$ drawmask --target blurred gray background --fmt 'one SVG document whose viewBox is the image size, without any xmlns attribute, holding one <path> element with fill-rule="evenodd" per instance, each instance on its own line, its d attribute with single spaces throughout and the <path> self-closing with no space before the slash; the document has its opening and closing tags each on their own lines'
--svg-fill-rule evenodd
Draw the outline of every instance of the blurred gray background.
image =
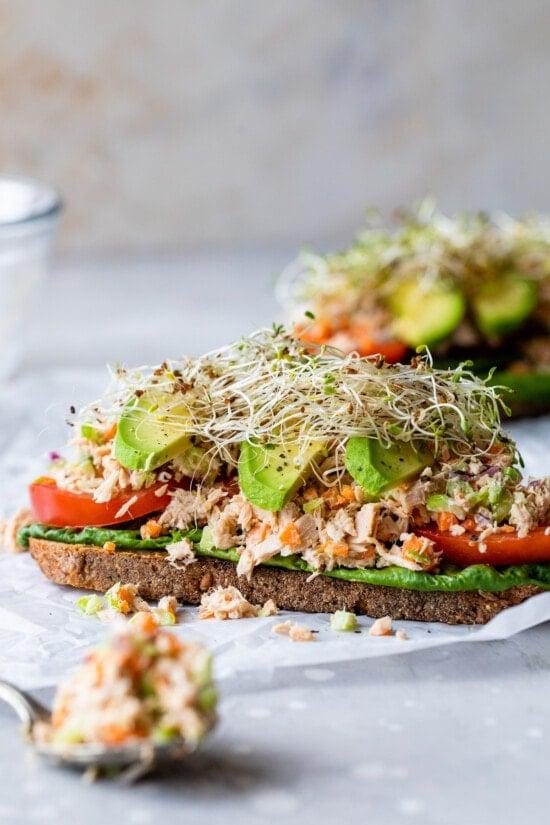
<svg viewBox="0 0 550 825">
<path fill-rule="evenodd" d="M 52 358 L 97 362 L 112 356 L 136 359 L 161 356 L 163 347 L 196 350 L 273 317 L 272 278 L 277 269 L 305 243 L 327 248 L 347 242 L 363 220 L 365 206 L 376 205 L 386 213 L 433 193 L 444 210 L 500 208 L 516 213 L 548 207 L 549 178 L 547 152 L 550 119 L 550 4 L 544 0 L 283 0 L 70 0 L 3 0 L 0 4 L 0 170 L 36 176 L 61 188 L 67 205 L 59 237 L 56 274 L 30 325 L 41 334 L 32 352 L 33 363 Z M 68 327 L 46 321 L 61 310 L 72 317 L 71 352 L 62 346 Z M 115 344 L 108 338 L 114 320 L 125 329 L 124 344 Z M 92 324 L 94 344 L 83 341 Z"/>
</svg>

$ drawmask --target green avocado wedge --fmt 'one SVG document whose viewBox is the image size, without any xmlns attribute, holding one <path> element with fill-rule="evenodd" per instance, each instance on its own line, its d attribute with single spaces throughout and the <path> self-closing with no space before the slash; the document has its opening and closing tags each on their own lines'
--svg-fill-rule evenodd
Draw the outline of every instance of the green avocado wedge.
<svg viewBox="0 0 550 825">
<path fill-rule="evenodd" d="M 432 346 L 451 334 L 461 321 L 465 311 L 466 302 L 462 292 L 454 286 L 440 279 L 425 287 L 416 279 L 407 279 L 398 285 L 388 299 L 388 308 L 395 318 L 393 329 L 395 336 L 410 346 L 416 348 L 421 345 Z"/>
<path fill-rule="evenodd" d="M 386 447 L 377 440 L 365 437 L 351 437 L 346 444 L 345 459 L 345 466 L 349 473 L 369 497 L 377 498 L 381 492 L 389 489 L 418 474 L 434 460 L 431 455 L 417 451 L 412 445 L 405 443 L 395 443 L 390 447 Z"/>
<path fill-rule="evenodd" d="M 323 572 L 322 575 L 346 581 L 427 592 L 463 592 L 470 591 L 501 592 L 519 585 L 533 585 L 545 589 L 550 589 L 550 564 L 524 564 L 498 568 L 488 565 L 472 565 L 462 569 L 446 566 L 437 574 L 413 571 L 398 567 L 353 569 L 343 568 Z M 166 545 L 186 537 L 194 543 L 195 554 L 199 557 L 214 558 L 237 563 L 240 556 L 235 549 L 222 550 L 209 546 L 209 542 L 204 542 L 204 548 L 200 546 L 201 530 L 197 529 L 175 533 L 155 539 L 142 540 L 138 530 L 109 529 L 88 527 L 82 530 L 69 528 L 55 528 L 40 524 L 32 524 L 22 528 L 18 536 L 21 546 L 28 546 L 30 537 L 68 544 L 83 544 L 101 547 L 107 541 L 115 542 L 117 550 L 131 550 L 136 552 L 163 551 Z M 266 566 L 308 573 L 314 572 L 312 568 L 298 556 L 277 557 L 265 561 Z"/>
<path fill-rule="evenodd" d="M 304 449 L 293 446 L 252 444 L 244 441 L 241 447 L 238 465 L 239 484 L 243 494 L 249 502 L 266 510 L 276 512 L 282 509 L 302 482 L 315 458 L 321 454 L 324 448 L 324 442 L 313 442 Z"/>
<path fill-rule="evenodd" d="M 153 470 L 187 450 L 191 444 L 185 428 L 185 422 L 189 412 L 183 407 L 171 407 L 169 417 L 165 412 L 172 400 L 167 394 L 148 392 L 139 398 L 134 398 L 126 405 L 118 424 L 115 442 L 115 456 L 122 466 L 131 470 Z"/>
<path fill-rule="evenodd" d="M 499 338 L 516 330 L 533 312 L 537 303 L 537 288 L 533 280 L 522 277 L 516 273 L 510 272 L 499 277 L 482 283 L 472 298 L 471 302 L 473 312 L 480 330 L 489 338 Z"/>
</svg>

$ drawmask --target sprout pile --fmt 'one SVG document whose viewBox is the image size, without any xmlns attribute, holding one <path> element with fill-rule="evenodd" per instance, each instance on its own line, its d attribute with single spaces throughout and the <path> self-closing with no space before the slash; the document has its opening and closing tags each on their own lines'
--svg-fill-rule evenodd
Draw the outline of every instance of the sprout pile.
<svg viewBox="0 0 550 825">
<path fill-rule="evenodd" d="M 550 277 L 550 218 L 536 215 L 519 221 L 503 213 L 488 216 L 484 214 L 463 214 L 450 218 L 437 211 L 433 200 L 425 200 L 415 212 L 402 214 L 397 228 L 388 228 L 373 217 L 348 251 L 322 256 L 305 250 L 284 272 L 278 286 L 279 298 L 284 305 L 295 305 L 300 311 L 303 304 L 312 305 L 318 311 L 338 299 L 340 308 L 350 311 L 365 299 L 365 286 L 371 287 L 382 297 L 391 293 L 401 279 L 414 277 L 423 282 L 427 291 L 435 278 L 443 278 L 458 284 L 467 294 L 478 286 L 480 279 L 491 279 L 507 268 L 539 282 Z"/>
<path fill-rule="evenodd" d="M 79 421 L 115 422 L 127 403 L 145 403 L 146 416 L 180 426 L 215 458 L 235 467 L 239 444 L 246 441 L 267 445 L 284 444 L 300 452 L 314 441 L 324 441 L 328 455 L 336 456 L 336 475 L 345 443 L 350 435 L 372 437 L 388 444 L 399 440 L 421 446 L 429 443 L 437 453 L 443 448 L 455 457 L 488 453 L 496 442 L 504 441 L 500 428 L 500 400 L 498 390 L 471 374 L 466 363 L 454 371 L 433 370 L 429 353 L 415 356 L 409 365 L 387 365 L 380 356 L 364 358 L 326 347 L 313 347 L 300 342 L 278 325 L 270 329 L 262 329 L 237 342 L 199 357 L 167 361 L 158 367 L 129 370 L 119 367 L 112 370 L 112 381 L 103 399 L 85 407 L 78 415 Z"/>
</svg>

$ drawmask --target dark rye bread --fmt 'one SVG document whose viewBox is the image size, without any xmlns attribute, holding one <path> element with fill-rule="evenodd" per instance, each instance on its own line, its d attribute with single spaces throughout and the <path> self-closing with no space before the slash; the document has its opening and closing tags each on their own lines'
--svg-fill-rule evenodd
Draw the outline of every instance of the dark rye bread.
<svg viewBox="0 0 550 825">
<path fill-rule="evenodd" d="M 31 554 L 46 577 L 58 584 L 104 592 L 118 581 L 137 585 L 141 596 L 147 599 L 158 599 L 165 595 L 173 595 L 183 603 L 198 604 L 203 593 L 213 586 L 236 586 L 250 602 L 261 605 L 271 597 L 279 608 L 308 612 L 333 612 L 338 609 L 344 609 L 376 618 L 388 615 L 395 619 L 463 624 L 485 623 L 505 608 L 519 603 L 543 590 L 534 586 L 518 586 L 499 593 L 474 591 L 445 593 L 416 591 L 338 580 L 320 575 L 307 583 L 308 574 L 262 566 L 255 569 L 251 581 L 237 576 L 235 565 L 231 562 L 208 558 L 200 558 L 185 569 L 179 570 L 169 564 L 165 553 L 155 552 L 109 551 L 97 546 L 74 545 L 31 538 L 29 544 Z"/>
</svg>

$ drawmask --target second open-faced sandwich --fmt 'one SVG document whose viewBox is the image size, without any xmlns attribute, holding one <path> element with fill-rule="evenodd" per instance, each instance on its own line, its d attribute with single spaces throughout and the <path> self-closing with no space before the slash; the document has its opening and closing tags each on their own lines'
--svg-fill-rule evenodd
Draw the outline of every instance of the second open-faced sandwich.
<svg viewBox="0 0 550 825">
<path fill-rule="evenodd" d="M 296 321 L 303 340 L 333 345 L 345 351 L 357 350 L 364 355 L 381 352 L 391 361 L 406 360 L 419 344 L 431 347 L 437 365 L 447 368 L 471 358 L 476 373 L 486 375 L 490 367 L 498 367 L 493 381 L 515 390 L 509 402 L 515 414 L 550 411 L 550 222 L 537 216 L 517 221 L 505 215 L 461 215 L 451 219 L 437 212 L 428 201 L 417 212 L 405 215 L 393 229 L 374 222 L 361 232 L 350 248 L 336 254 L 322 255 L 305 252 L 283 273 L 278 292 L 287 314 Z M 304 320 L 304 309 L 311 316 Z"/>
<path fill-rule="evenodd" d="M 73 457 L 57 457 L 43 476 L 29 486 L 34 519 L 19 535 L 47 577 L 58 583 L 104 591 L 119 581 L 135 583 L 145 599 L 170 594 L 194 604 L 214 585 L 237 585 L 253 603 L 272 598 L 279 607 L 308 611 L 346 609 L 375 616 L 450 622 L 484 622 L 502 609 L 550 587 L 550 479 L 522 483 L 516 447 L 500 430 L 498 392 L 461 367 L 453 371 L 434 371 L 428 357 L 416 356 L 409 365 L 387 365 L 382 357 L 364 358 L 321 347 L 312 349 L 275 326 L 199 358 L 165 362 L 155 369 L 116 370 L 106 395 L 71 418 Z"/>
</svg>

